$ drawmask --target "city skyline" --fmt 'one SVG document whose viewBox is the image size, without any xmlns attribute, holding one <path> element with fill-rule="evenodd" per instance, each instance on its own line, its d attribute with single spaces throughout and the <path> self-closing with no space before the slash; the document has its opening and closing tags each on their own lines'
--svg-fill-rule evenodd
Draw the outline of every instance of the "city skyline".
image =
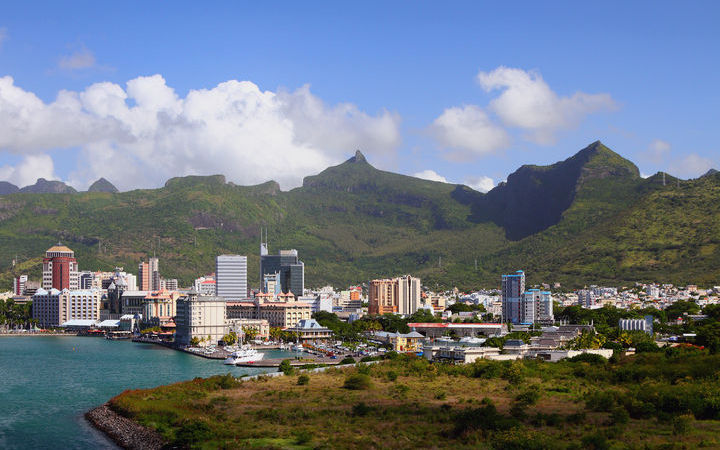
<svg viewBox="0 0 720 450">
<path fill-rule="evenodd" d="M 0 178 L 26 186 L 40 176 L 64 180 L 81 190 L 102 176 L 121 188 L 156 187 L 172 176 L 222 173 L 238 184 L 254 184 L 276 178 L 284 189 L 299 185 L 301 178 L 343 161 L 359 148 L 383 169 L 489 190 L 522 163 L 548 164 L 599 138 L 637 162 L 645 176 L 662 170 L 684 178 L 695 177 L 718 165 L 712 118 L 719 99 L 710 86 L 718 62 L 702 55 L 712 54 L 719 6 L 711 2 L 680 6 L 665 2 L 622 4 L 609 8 L 567 3 L 552 6 L 522 3 L 522 9 L 506 5 L 384 5 L 379 18 L 380 3 L 338 9 L 329 4 L 314 11 L 288 3 L 273 9 L 222 4 L 223 16 L 189 3 L 176 3 L 172 9 L 146 4 L 141 15 L 127 5 L 73 5 L 66 7 L 49 3 L 32 11 L 9 4 L 0 23 L 1 115 L 4 126 L 0 146 Z M 133 25 L 132 39 L 126 34 L 124 23 Z M 123 165 L 122 178 L 109 168 Z"/>
</svg>

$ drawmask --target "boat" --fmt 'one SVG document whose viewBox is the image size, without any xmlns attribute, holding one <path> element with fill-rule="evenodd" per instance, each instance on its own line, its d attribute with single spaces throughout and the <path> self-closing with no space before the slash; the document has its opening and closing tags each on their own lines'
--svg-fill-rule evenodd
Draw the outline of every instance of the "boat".
<svg viewBox="0 0 720 450">
<path fill-rule="evenodd" d="M 452 339 L 448 337 L 440 337 L 436 339 L 436 341 L 441 342 L 453 342 L 453 339 Z"/>
<path fill-rule="evenodd" d="M 304 351 L 305 349 L 303 346 L 303 344 L 297 344 L 292 347 L 292 349 L 293 351 L 300 352 Z"/>
<path fill-rule="evenodd" d="M 237 351 L 231 353 L 229 357 L 225 359 L 224 364 L 229 365 L 235 365 L 241 363 L 250 363 L 258 361 L 264 358 L 264 354 L 254 349 L 248 347 L 244 347 Z"/>
<path fill-rule="evenodd" d="M 486 339 L 474 337 L 463 337 L 460 341 L 461 343 L 478 344 L 483 344 L 486 340 Z"/>
</svg>

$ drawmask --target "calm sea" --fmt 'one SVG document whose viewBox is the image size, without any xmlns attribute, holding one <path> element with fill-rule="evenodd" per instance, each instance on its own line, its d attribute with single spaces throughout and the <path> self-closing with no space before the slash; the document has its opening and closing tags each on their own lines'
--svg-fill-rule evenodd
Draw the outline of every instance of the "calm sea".
<svg viewBox="0 0 720 450">
<path fill-rule="evenodd" d="M 93 337 L 0 337 L 0 449 L 65 449 L 116 448 L 113 443 L 91 427 L 83 417 L 84 412 L 105 402 L 110 398 L 128 389 L 147 388 L 179 381 L 231 372 L 235 375 L 260 373 L 263 369 L 224 366 L 221 361 L 205 359 L 151 344 L 141 344 L 128 341 L 114 341 Z M 266 358 L 291 357 L 290 353 L 279 351 L 267 351 Z"/>
</svg>

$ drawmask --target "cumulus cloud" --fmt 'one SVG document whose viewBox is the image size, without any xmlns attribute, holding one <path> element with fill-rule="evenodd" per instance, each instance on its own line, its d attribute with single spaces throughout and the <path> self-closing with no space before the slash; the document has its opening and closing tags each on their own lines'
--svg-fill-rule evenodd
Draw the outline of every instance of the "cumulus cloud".
<svg viewBox="0 0 720 450">
<path fill-rule="evenodd" d="M 52 158 L 48 155 L 29 155 L 23 158 L 21 162 L 14 166 L 5 165 L 0 168 L 0 180 L 6 180 L 20 187 L 34 184 L 38 178 L 44 178 L 50 180 L 58 179 L 54 172 L 54 164 Z"/>
<path fill-rule="evenodd" d="M 473 156 L 481 156 L 507 147 L 510 142 L 509 136 L 503 128 L 492 122 L 486 112 L 474 105 L 448 108 L 434 121 L 430 128 L 431 133 L 440 145 L 459 151 L 463 154 L 469 154 Z"/>
<path fill-rule="evenodd" d="M 494 188 L 495 184 L 492 178 L 485 176 L 480 176 L 478 177 L 470 177 L 465 180 L 465 184 L 475 190 L 481 192 L 486 193 Z"/>
<path fill-rule="evenodd" d="M 433 181 L 448 183 L 447 179 L 439 174 L 432 170 L 428 169 L 414 174 L 412 176 L 423 179 Z"/>
<path fill-rule="evenodd" d="M 617 108 L 616 104 L 609 94 L 590 94 L 578 92 L 568 97 L 560 96 L 552 90 L 539 73 L 501 66 L 490 72 L 478 72 L 477 81 L 486 92 L 501 90 L 501 94 L 490 102 L 489 108 L 508 126 L 522 129 L 526 132 L 525 137 L 533 142 L 544 145 L 554 144 L 557 131 L 576 127 L 589 113 Z"/>
<path fill-rule="evenodd" d="M 61 91 L 53 102 L 45 103 L 35 95 L 15 85 L 11 77 L 0 78 L 0 149 L 20 154 L 43 153 L 50 149 L 77 148 L 81 149 L 80 164 L 71 174 L 69 182 L 82 189 L 101 176 L 115 180 L 120 189 L 160 186 L 168 178 L 181 175 L 222 173 L 237 184 L 252 184 L 274 179 L 284 188 L 299 186 L 303 177 L 340 161 L 358 147 L 372 156 L 393 153 L 400 142 L 400 117 L 387 111 L 370 116 L 351 104 L 329 106 L 312 94 L 307 86 L 292 92 L 261 91 L 253 82 L 230 80 L 209 89 L 191 90 L 183 99 L 158 75 L 129 80 L 125 87 L 107 82 L 93 84 L 81 92 Z"/>
<path fill-rule="evenodd" d="M 671 149 L 671 146 L 669 142 L 658 139 L 656 139 L 651 142 L 646 150 L 641 155 L 642 158 L 653 163 L 658 164 L 665 160 L 669 154 Z"/>
<path fill-rule="evenodd" d="M 714 161 L 694 153 L 688 155 L 672 163 L 668 171 L 682 178 L 692 178 L 700 176 L 704 174 L 714 166 Z"/>
<path fill-rule="evenodd" d="M 71 54 L 67 55 L 61 57 L 58 64 L 61 69 L 68 70 L 76 70 L 92 68 L 96 65 L 96 60 L 94 55 L 91 51 L 84 47 L 83 47 Z"/>
</svg>

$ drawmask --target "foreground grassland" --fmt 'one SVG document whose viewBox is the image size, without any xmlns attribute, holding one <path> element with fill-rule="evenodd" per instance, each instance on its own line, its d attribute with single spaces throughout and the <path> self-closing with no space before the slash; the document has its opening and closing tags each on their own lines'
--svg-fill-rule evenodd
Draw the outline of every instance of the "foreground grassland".
<svg viewBox="0 0 720 450">
<path fill-rule="evenodd" d="M 205 448 L 524 448 L 536 449 L 675 448 L 720 448 L 720 357 L 695 350 L 673 350 L 619 358 L 609 362 L 594 360 L 548 363 L 535 361 L 507 362 L 482 361 L 462 366 L 431 364 L 422 359 L 401 357 L 372 365 L 329 370 L 321 373 L 240 382 L 228 375 L 190 381 L 148 390 L 128 391 L 110 400 L 111 409 L 159 432 L 170 446 Z"/>
</svg>

